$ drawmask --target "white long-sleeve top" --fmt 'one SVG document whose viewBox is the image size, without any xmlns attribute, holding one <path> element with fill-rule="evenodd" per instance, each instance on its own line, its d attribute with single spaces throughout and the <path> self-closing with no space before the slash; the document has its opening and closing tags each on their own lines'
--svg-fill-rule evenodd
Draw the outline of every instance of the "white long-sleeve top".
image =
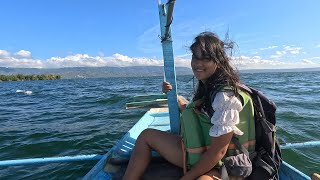
<svg viewBox="0 0 320 180">
<path fill-rule="evenodd" d="M 211 123 L 214 125 L 210 128 L 209 135 L 213 137 L 217 137 L 228 133 L 233 132 L 238 135 L 243 135 L 243 132 L 235 126 L 240 123 L 238 122 L 240 121 L 239 117 L 239 113 L 242 109 L 243 108 L 240 100 L 236 97 L 232 91 L 228 91 L 224 92 L 218 92 L 216 95 L 212 104 L 212 107 L 214 111 L 213 117 L 212 115 L 211 119 Z"/>
</svg>

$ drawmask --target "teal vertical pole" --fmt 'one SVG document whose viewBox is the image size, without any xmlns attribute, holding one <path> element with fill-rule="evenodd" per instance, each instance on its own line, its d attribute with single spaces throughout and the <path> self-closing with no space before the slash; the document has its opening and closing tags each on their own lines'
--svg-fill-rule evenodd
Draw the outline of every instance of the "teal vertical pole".
<svg viewBox="0 0 320 180">
<path fill-rule="evenodd" d="M 177 99 L 177 94 L 176 77 L 174 61 L 172 42 L 171 33 L 169 30 L 169 38 L 165 39 L 162 40 L 163 57 L 164 61 L 164 65 L 165 77 L 166 81 L 170 83 L 172 86 L 172 90 L 167 94 L 168 96 L 168 101 L 169 113 L 170 119 L 171 133 L 176 134 L 180 133 L 179 132 L 180 122 L 180 116 Z M 161 4 L 159 0 L 159 4 L 158 6 L 159 10 L 160 24 L 161 33 L 161 37 L 165 37 L 165 31 L 167 23 L 167 11 L 168 9 L 165 4 Z"/>
</svg>

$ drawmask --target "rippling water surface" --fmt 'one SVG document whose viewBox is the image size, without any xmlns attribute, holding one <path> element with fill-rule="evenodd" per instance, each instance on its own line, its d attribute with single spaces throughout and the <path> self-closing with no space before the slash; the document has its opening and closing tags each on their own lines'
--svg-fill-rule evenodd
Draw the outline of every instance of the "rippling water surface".
<svg viewBox="0 0 320 180">
<path fill-rule="evenodd" d="M 135 95 L 155 94 L 161 92 L 162 77 L 147 77 L 145 78 L 116 78 L 94 79 L 83 79 L 48 81 L 0 82 L 0 160 L 43 157 L 89 154 L 103 154 L 128 130 L 134 125 L 146 111 L 142 109 L 124 110 L 125 102 L 130 102 Z M 282 143 L 320 140 L 320 133 L 318 129 L 320 125 L 320 72 L 280 72 L 275 73 L 246 73 L 241 75 L 244 82 L 251 86 L 259 89 L 276 102 L 278 107 L 277 114 L 279 139 Z M 22 166 L 0 167 L 0 179 L 79 179 L 86 174 L 96 162 L 85 162 L 58 163 Z M 308 149 L 283 150 L 284 160 L 307 174 L 319 172 L 320 166 L 319 148 L 306 148 Z M 192 76 L 177 76 L 178 93 L 191 98 L 193 86 Z M 22 91 L 32 91 L 32 94 L 27 94 Z"/>
</svg>

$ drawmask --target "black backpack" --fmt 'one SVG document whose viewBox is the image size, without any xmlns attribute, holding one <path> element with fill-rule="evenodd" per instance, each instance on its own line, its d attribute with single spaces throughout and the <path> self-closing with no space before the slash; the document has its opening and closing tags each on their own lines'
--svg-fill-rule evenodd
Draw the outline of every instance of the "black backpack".
<svg viewBox="0 0 320 180">
<path fill-rule="evenodd" d="M 255 153 L 252 158 L 253 169 L 252 174 L 247 178 L 249 179 L 270 180 L 268 179 L 278 180 L 279 178 L 278 171 L 280 167 L 282 161 L 280 147 L 276 135 L 276 115 L 275 117 L 276 110 L 276 106 L 274 102 L 270 100 L 264 95 L 259 91 L 253 88 L 240 84 L 240 90 L 247 92 L 251 97 L 253 102 L 254 108 L 256 139 L 256 146 Z"/>
<path fill-rule="evenodd" d="M 255 152 L 250 154 L 250 158 L 252 163 L 252 174 L 246 179 L 253 180 L 278 180 L 279 178 L 278 170 L 282 161 L 280 147 L 276 135 L 276 106 L 274 102 L 270 100 L 259 91 L 251 87 L 249 87 L 243 84 L 239 84 L 240 90 L 247 92 L 251 97 L 253 102 L 254 110 L 256 139 Z M 237 138 L 232 138 L 232 142 L 236 145 L 237 149 L 243 153 L 248 154 L 250 153 L 238 142 Z M 212 101 L 215 95 L 219 90 L 210 93 L 210 100 Z M 228 175 L 222 172 L 222 180 L 227 179 Z M 211 115 L 213 114 L 213 110 L 208 108 L 208 114 Z M 223 89 L 223 87 L 217 89 Z"/>
</svg>

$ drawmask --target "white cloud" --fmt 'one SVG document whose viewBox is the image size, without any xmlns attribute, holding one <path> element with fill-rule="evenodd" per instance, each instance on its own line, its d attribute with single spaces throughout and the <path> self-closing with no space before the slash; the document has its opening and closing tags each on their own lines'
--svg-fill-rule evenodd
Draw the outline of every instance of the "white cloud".
<svg viewBox="0 0 320 180">
<path fill-rule="evenodd" d="M 265 48 L 261 48 L 258 50 L 267 50 L 277 48 L 279 46 L 270 46 Z"/>
<path fill-rule="evenodd" d="M 232 62 L 237 68 L 242 69 L 281 69 L 300 68 L 306 68 L 319 67 L 320 63 L 316 63 L 312 61 L 312 58 L 308 59 L 304 59 L 301 61 L 289 62 L 285 62 L 275 59 L 267 60 L 269 59 L 263 59 L 262 57 L 258 56 L 242 56 L 234 58 L 233 58 Z"/>
<path fill-rule="evenodd" d="M 8 51 L 4 50 L 0 50 L 0 57 L 6 57 L 10 56 L 10 53 Z"/>
<path fill-rule="evenodd" d="M 116 59 L 120 61 L 127 62 L 128 63 L 132 63 L 133 62 L 133 58 L 131 58 L 127 56 L 122 55 L 117 53 L 117 54 L 112 55 L 116 58 L 114 59 Z"/>
<path fill-rule="evenodd" d="M 78 54 L 62 58 L 60 57 L 53 57 L 49 59 L 47 64 L 51 67 L 53 66 L 58 67 L 66 67 L 85 66 L 93 67 L 110 66 L 124 67 L 127 66 L 156 66 L 161 65 L 164 63 L 162 61 L 155 59 L 146 58 L 142 57 L 130 57 L 123 55 L 117 53 L 109 57 L 101 56 L 103 57 L 99 56 L 92 57 L 86 54 Z"/>
<path fill-rule="evenodd" d="M 320 48 L 320 44 L 319 44 L 314 47 L 319 48 Z"/>
<path fill-rule="evenodd" d="M 192 53 L 188 53 L 186 54 L 178 55 L 177 57 L 183 58 L 187 58 L 191 59 L 192 55 Z"/>
<path fill-rule="evenodd" d="M 64 57 L 52 57 L 49 59 L 45 61 L 43 61 L 44 64 L 42 65 L 46 68 L 52 68 L 71 67 L 86 67 L 84 66 L 95 67 L 104 66 L 107 64 L 101 59 L 104 58 L 99 56 L 93 57 L 92 57 L 87 54 L 74 54 L 76 55 L 72 55 Z"/>
<path fill-rule="evenodd" d="M 29 51 L 23 50 L 21 50 L 18 52 L 14 54 L 22 57 L 31 57 L 31 52 Z"/>
<path fill-rule="evenodd" d="M 28 68 L 51 68 L 74 67 L 90 67 L 113 66 L 123 67 L 126 66 L 159 66 L 163 65 L 163 61 L 158 59 L 153 58 L 137 57 L 131 57 L 119 54 L 115 54 L 111 56 L 107 57 L 100 53 L 100 56 L 91 56 L 87 54 L 77 54 L 71 55 L 64 57 L 52 57 L 48 59 L 44 60 L 34 59 L 29 51 L 20 51 L 16 53 L 12 54 L 9 52 L 4 50 L 0 50 L 0 67 Z M 175 66 L 186 66 L 185 60 L 178 58 L 178 62 Z"/>
<path fill-rule="evenodd" d="M 287 53 L 288 52 L 292 54 L 299 54 L 301 49 L 303 48 L 297 47 L 284 46 L 283 50 L 284 49 Z"/>
<path fill-rule="evenodd" d="M 186 67 L 190 68 L 191 64 L 191 62 L 190 58 L 185 59 L 187 58 L 175 57 L 175 66 L 180 67 Z"/>
<path fill-rule="evenodd" d="M 301 61 L 303 64 L 316 64 L 310 60 L 304 59 Z"/>
<path fill-rule="evenodd" d="M 267 60 L 263 59 L 259 56 L 251 56 L 253 57 L 247 56 L 241 56 L 238 58 L 234 58 L 233 61 L 232 61 L 235 66 L 241 68 L 249 68 L 258 69 L 265 68 L 269 66 L 276 66 L 284 64 L 285 63 L 275 60 Z"/>
<path fill-rule="evenodd" d="M 35 59 L 34 60 L 31 56 L 31 53 L 28 51 L 22 50 L 17 52 L 13 54 L 5 50 L 0 50 L 0 67 L 14 67 L 19 68 L 23 67 L 30 68 L 42 68 L 43 66 L 43 62 L 39 60 Z"/>
<path fill-rule="evenodd" d="M 284 56 L 287 52 L 285 51 L 276 51 L 276 54 L 275 55 L 271 55 L 270 58 L 275 58 L 276 59 Z"/>
<path fill-rule="evenodd" d="M 4 58 L 0 57 L 0 67 L 5 67 L 22 68 L 43 68 L 44 63 L 40 60 L 33 59 L 21 58 L 8 57 Z"/>
<path fill-rule="evenodd" d="M 284 46 L 283 45 L 283 49 L 280 51 L 276 51 L 275 54 L 271 55 L 270 58 L 275 59 L 277 59 L 282 58 L 286 56 L 288 57 L 289 55 L 294 56 L 298 55 L 298 53 L 299 55 L 302 48 L 300 47 Z M 304 51 L 302 54 L 306 54 Z"/>
</svg>

